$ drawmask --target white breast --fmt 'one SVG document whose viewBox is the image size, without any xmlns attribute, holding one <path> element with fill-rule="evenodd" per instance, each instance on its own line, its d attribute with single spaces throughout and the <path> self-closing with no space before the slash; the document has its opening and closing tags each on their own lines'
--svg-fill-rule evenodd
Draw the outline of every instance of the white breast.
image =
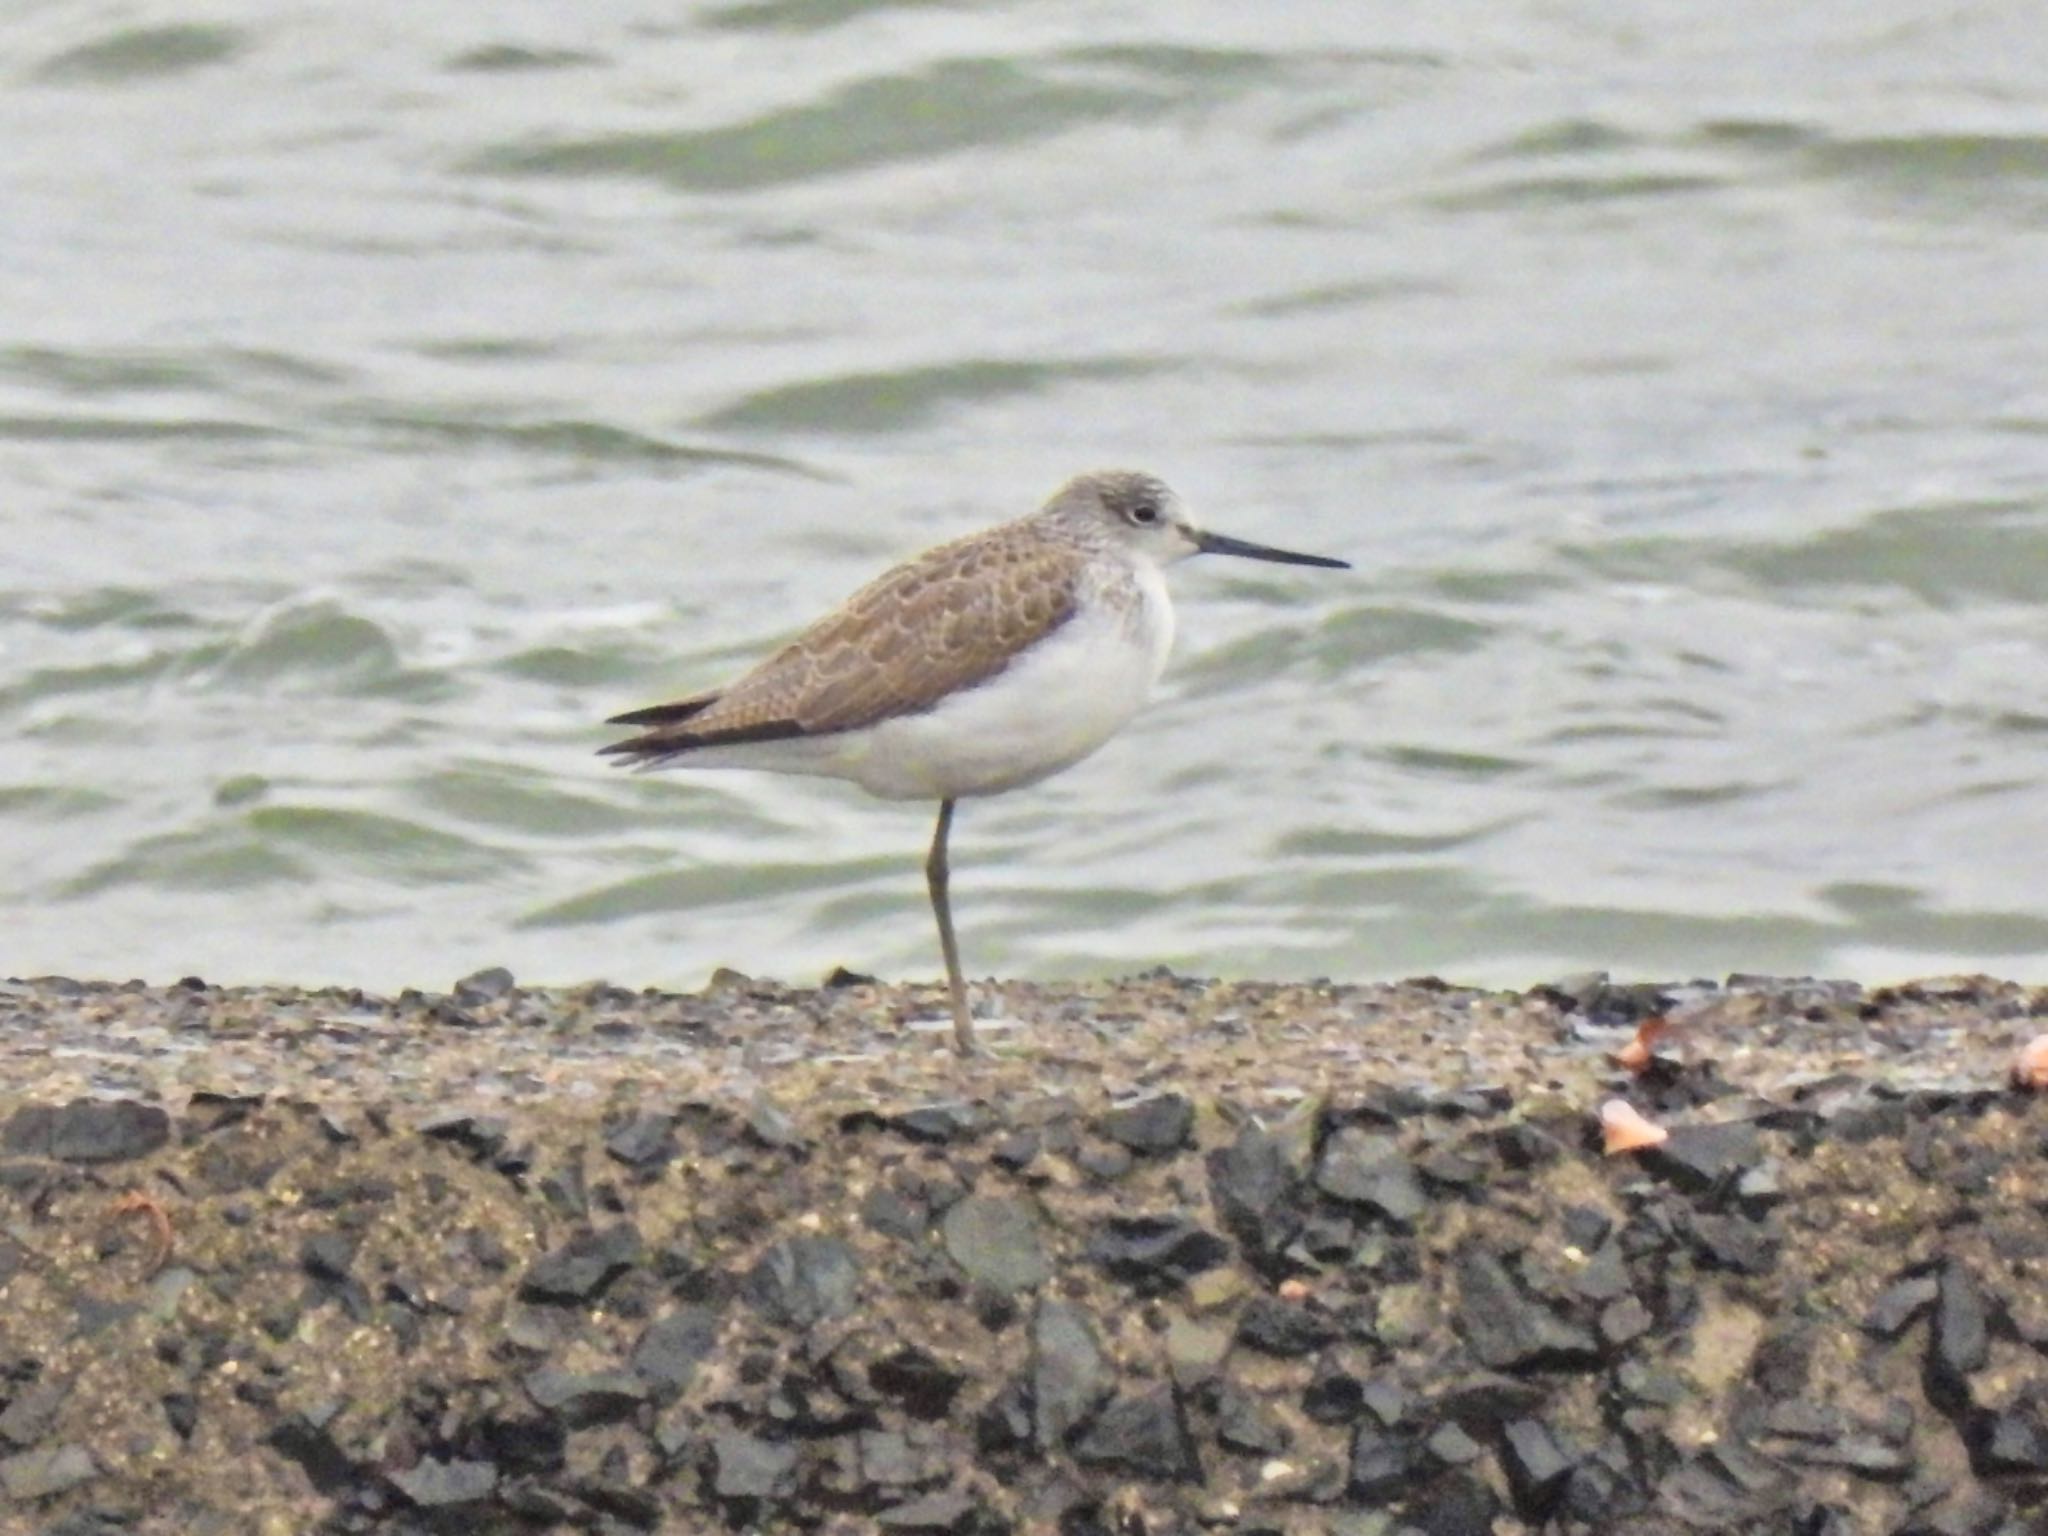
<svg viewBox="0 0 2048 1536">
<path fill-rule="evenodd" d="M 985 684 L 953 696 L 931 711 L 878 724 L 842 758 L 838 771 L 885 798 L 932 799 L 992 794 L 1038 781 L 1090 755 L 1136 714 L 1163 670 L 1173 641 L 1174 617 L 1162 574 L 1147 561 L 1087 591 L 1075 615 Z"/>
</svg>

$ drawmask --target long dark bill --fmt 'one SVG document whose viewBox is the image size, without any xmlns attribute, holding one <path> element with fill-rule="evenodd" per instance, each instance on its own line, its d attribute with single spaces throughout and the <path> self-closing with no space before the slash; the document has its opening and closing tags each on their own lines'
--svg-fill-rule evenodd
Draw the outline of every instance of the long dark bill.
<svg viewBox="0 0 2048 1536">
<path fill-rule="evenodd" d="M 1350 569 L 1350 563 L 1340 559 L 1287 551 L 1204 531 L 1196 535 L 1198 552 L 1223 554 L 1270 562 L 1327 568 Z"/>
</svg>

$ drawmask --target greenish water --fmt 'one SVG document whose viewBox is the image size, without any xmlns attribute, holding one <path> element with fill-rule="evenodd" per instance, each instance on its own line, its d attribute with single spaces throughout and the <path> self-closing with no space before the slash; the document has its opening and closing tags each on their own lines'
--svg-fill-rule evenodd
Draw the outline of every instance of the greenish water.
<svg viewBox="0 0 2048 1536">
<path fill-rule="evenodd" d="M 230 0 L 200 24 L 57 6 L 21 21 L 0 87 L 0 835 L 0 972 L 438 984 L 490 962 L 534 980 L 696 983 L 718 964 L 805 980 L 836 964 L 899 975 L 937 969 L 919 872 L 929 815 L 818 781 L 616 774 L 594 757 L 604 715 L 715 682 L 897 557 L 1028 507 L 1077 468 L 1129 463 L 1165 474 L 1219 530 L 1352 558 L 1350 576 L 1195 563 L 1175 571 L 1183 638 L 1162 697 L 1118 742 L 1061 779 L 961 813 L 954 885 L 970 970 L 1055 976 L 1168 964 L 1205 972 L 1523 981 L 1594 965 L 1631 973 L 1992 971 L 2048 977 L 2048 625 L 2048 89 L 2038 16 L 2024 6 L 1648 9 L 977 5 L 770 0 L 629 16 L 559 7 L 265 6 Z"/>
</svg>

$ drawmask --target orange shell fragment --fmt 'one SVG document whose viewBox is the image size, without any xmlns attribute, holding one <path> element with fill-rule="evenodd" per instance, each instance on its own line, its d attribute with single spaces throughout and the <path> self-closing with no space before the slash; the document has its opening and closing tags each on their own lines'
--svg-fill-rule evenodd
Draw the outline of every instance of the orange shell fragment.
<svg viewBox="0 0 2048 1536">
<path fill-rule="evenodd" d="M 2014 1061 L 2011 1071 L 2012 1085 L 2024 1091 L 2036 1092 L 2048 1090 L 2048 1033 L 2034 1036 L 2021 1048 Z"/>
<path fill-rule="evenodd" d="M 1669 1130 L 1649 1120 L 1625 1101 L 1616 1098 L 1602 1105 L 1599 1116 L 1603 1131 L 1605 1153 L 1611 1156 L 1660 1145 L 1669 1139 Z"/>
<path fill-rule="evenodd" d="M 1655 1015 L 1643 1020 L 1632 1040 L 1615 1053 L 1614 1061 L 1632 1074 L 1640 1074 L 1650 1066 L 1656 1041 L 1671 1028 L 1668 1019 L 1662 1015 Z"/>
</svg>

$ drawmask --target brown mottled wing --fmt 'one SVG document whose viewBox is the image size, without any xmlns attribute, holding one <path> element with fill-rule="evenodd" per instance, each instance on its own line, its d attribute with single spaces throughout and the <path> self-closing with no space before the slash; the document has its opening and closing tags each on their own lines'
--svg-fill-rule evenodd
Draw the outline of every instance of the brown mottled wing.
<svg viewBox="0 0 2048 1536">
<path fill-rule="evenodd" d="M 644 733 L 601 750 L 645 763 L 702 747 L 831 734 L 930 709 L 950 693 L 982 683 L 1000 672 L 1015 655 L 1068 621 L 1075 610 L 1075 578 L 1084 556 L 1076 549 L 1044 540 L 1020 525 L 946 544 L 886 573 L 724 690 L 619 716 L 612 723 L 653 726 Z"/>
</svg>

